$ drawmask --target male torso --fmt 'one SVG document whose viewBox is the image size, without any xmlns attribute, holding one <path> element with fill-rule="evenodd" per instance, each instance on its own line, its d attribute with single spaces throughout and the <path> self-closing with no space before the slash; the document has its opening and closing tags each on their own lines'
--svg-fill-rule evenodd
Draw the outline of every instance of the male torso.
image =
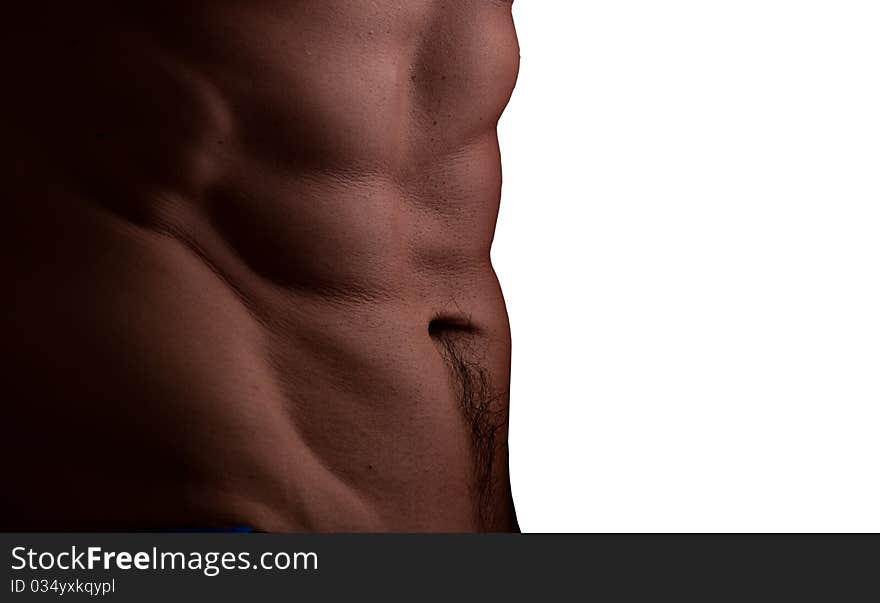
<svg viewBox="0 0 880 603">
<path fill-rule="evenodd" d="M 9 90 L 3 102 L 5 217 L 3 261 L 5 352 L 2 431 L 2 527 L 17 529 L 150 529 L 247 526 L 265 530 L 507 530 L 516 528 L 507 472 L 507 395 L 510 348 L 505 306 L 488 256 L 501 192 L 500 164 L 495 125 L 515 83 L 519 55 L 508 2 L 501 0 L 228 0 L 197 2 L 85 2 L 57 9 L 13 9 L 4 27 L 3 64 Z"/>
</svg>

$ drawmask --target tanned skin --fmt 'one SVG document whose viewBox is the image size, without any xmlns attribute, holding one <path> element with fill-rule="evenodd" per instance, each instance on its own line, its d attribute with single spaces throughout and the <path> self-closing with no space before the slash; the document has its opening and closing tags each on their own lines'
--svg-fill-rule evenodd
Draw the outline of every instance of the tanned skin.
<svg viewBox="0 0 880 603">
<path fill-rule="evenodd" d="M 243 525 L 266 531 L 517 531 L 508 475 L 507 442 L 510 339 L 504 301 L 489 258 L 502 186 L 496 124 L 515 84 L 520 56 L 509 3 L 501 0 L 263 0 L 83 1 L 4 8 L 2 121 L 3 211 L 3 328 L 0 530 L 220 529 Z"/>
</svg>

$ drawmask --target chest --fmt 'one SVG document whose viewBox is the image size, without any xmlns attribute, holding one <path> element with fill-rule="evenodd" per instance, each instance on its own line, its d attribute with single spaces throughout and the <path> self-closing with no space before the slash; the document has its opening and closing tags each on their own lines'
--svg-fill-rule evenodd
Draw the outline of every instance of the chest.
<svg viewBox="0 0 880 603">
<path fill-rule="evenodd" d="M 203 67 L 238 106 L 245 108 L 252 132 L 271 128 L 277 139 L 313 147 L 330 145 L 324 156 L 335 155 L 347 161 L 358 155 L 388 158 L 409 152 L 409 147 L 431 141 L 452 144 L 494 124 L 510 96 L 518 70 L 519 52 L 509 3 L 499 0 L 381 0 L 352 2 L 348 0 L 302 0 L 298 2 L 232 2 L 214 6 L 199 22 L 205 23 L 193 52 L 203 57 Z"/>
</svg>

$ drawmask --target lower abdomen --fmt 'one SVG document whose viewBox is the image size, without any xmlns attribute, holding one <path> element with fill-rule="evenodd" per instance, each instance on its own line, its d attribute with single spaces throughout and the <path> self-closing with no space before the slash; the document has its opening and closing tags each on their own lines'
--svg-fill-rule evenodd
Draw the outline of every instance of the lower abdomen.
<svg viewBox="0 0 880 603">
<path fill-rule="evenodd" d="M 483 500 L 486 476 L 479 473 L 489 457 L 476 446 L 474 416 L 466 406 L 487 395 L 504 430 L 509 347 L 503 305 L 490 269 L 452 302 L 425 281 L 427 295 L 357 302 L 328 299 L 315 291 L 292 292 L 257 279 L 231 284 L 220 260 L 207 261 L 178 239 L 128 224 L 99 211 L 73 210 L 45 223 L 42 235 L 66 246 L 55 251 L 33 239 L 19 243 L 23 269 L 10 274 L 17 299 L 4 319 L 7 333 L 22 344 L 4 375 L 10 397 L 4 439 L 5 474 L 10 476 L 10 506 L 39 526 L 54 522 L 57 529 L 122 529 L 212 524 L 253 525 L 259 529 L 469 531 L 493 523 L 483 507 L 497 505 L 503 522 L 509 497 L 502 434 L 496 436 L 490 501 Z M 69 493 L 63 509 L 48 504 L 58 487 Z M 35 441 L 52 442 L 41 451 L 21 458 Z M 463 366 L 474 367 L 479 380 L 461 380 Z M 472 385 L 490 377 L 492 395 Z M 450 364 L 450 349 L 460 360 Z"/>
</svg>

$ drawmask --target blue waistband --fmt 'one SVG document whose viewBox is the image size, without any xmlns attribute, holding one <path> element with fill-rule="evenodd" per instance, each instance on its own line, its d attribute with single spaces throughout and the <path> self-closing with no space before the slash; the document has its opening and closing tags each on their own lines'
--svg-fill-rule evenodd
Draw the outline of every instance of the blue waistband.
<svg viewBox="0 0 880 603">
<path fill-rule="evenodd" d="M 191 528 L 179 529 L 159 530 L 159 532 L 168 533 L 254 533 L 258 531 L 253 528 L 246 526 L 234 526 L 236 527 L 222 528 Z"/>
</svg>

